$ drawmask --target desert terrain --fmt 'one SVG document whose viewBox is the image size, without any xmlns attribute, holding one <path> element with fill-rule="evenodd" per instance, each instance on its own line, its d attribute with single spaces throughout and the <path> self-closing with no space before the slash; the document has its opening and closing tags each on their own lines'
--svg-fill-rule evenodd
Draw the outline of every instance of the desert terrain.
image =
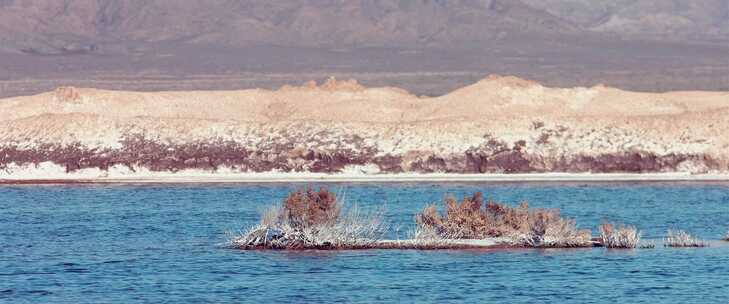
<svg viewBox="0 0 729 304">
<path fill-rule="evenodd" d="M 723 131 L 729 127 L 729 92 L 680 91 L 663 93 L 639 93 L 603 86 L 564 88 L 553 88 L 516 77 L 493 75 L 439 97 L 418 96 L 396 87 L 366 87 L 353 80 L 330 79 L 322 83 L 311 81 L 299 86 L 285 86 L 275 90 L 133 92 L 64 87 L 42 94 L 0 100 L 0 165 L 6 178 L 37 166 L 53 164 L 68 173 L 83 170 L 142 172 L 179 172 L 185 170 L 228 173 L 243 172 L 299 172 L 334 173 L 355 171 L 367 174 L 404 173 L 631 173 L 685 172 L 690 174 L 729 172 L 729 141 Z"/>
</svg>

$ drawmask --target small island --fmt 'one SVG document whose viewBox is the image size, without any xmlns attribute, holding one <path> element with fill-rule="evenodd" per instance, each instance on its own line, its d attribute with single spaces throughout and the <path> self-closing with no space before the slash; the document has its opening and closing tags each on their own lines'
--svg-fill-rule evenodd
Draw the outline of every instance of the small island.
<svg viewBox="0 0 729 304">
<path fill-rule="evenodd" d="M 569 248 L 592 247 L 627 248 L 653 248 L 653 244 L 641 244 L 640 233 L 635 227 L 605 223 L 599 226 L 600 236 L 593 238 L 590 230 L 577 228 L 574 220 L 562 217 L 557 209 L 530 208 L 526 201 L 515 207 L 492 201 L 484 202 L 482 194 L 478 192 L 459 201 L 452 197 L 446 198 L 443 212 L 439 212 L 437 206 L 433 204 L 414 215 L 416 224 L 407 239 L 384 239 L 389 225 L 384 219 L 383 210 L 364 212 L 355 206 L 347 208 L 337 199 L 334 193 L 325 188 L 317 190 L 306 188 L 291 192 L 280 205 L 273 206 L 263 213 L 259 224 L 238 235 L 229 234 L 229 245 L 234 248 L 249 250 L 305 250 L 310 249 L 329 250 L 376 249 L 431 249 L 506 248 Z"/>
</svg>

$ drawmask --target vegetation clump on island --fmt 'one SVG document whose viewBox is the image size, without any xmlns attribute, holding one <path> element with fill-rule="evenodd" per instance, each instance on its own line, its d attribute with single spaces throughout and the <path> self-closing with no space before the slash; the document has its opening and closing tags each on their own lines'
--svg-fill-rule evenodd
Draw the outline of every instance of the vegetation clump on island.
<svg viewBox="0 0 729 304">
<path fill-rule="evenodd" d="M 280 206 L 275 206 L 267 210 L 263 215 L 259 224 L 238 236 L 231 237 L 231 246 L 242 249 L 355 249 L 372 248 L 381 240 L 387 226 L 382 219 L 381 213 L 363 213 L 355 206 L 343 211 L 341 203 L 337 200 L 336 195 L 325 188 L 317 190 L 308 188 L 291 192 Z"/>
<path fill-rule="evenodd" d="M 603 246 L 607 248 L 615 248 L 628 249 L 635 248 L 639 245 L 641 238 L 641 232 L 636 229 L 636 227 L 627 225 L 622 225 L 616 226 L 610 223 L 606 222 L 599 226 L 600 236 L 600 241 Z M 648 244 L 646 248 L 651 248 Z"/>
<path fill-rule="evenodd" d="M 431 204 L 415 215 L 415 226 L 406 239 L 389 240 L 384 238 L 389 226 L 384 220 L 384 210 L 367 213 L 354 206 L 346 207 L 334 193 L 325 188 L 314 189 L 310 187 L 293 191 L 280 203 L 266 210 L 262 215 L 259 223 L 248 230 L 235 235 L 229 234 L 229 244 L 235 249 L 270 249 L 293 250 L 319 249 L 326 250 L 357 249 L 444 249 L 504 247 L 556 248 L 601 247 L 621 249 L 654 248 L 655 243 L 641 243 L 641 232 L 634 226 L 605 222 L 598 227 L 599 235 L 593 240 L 590 229 L 578 229 L 574 220 L 562 217 L 558 209 L 531 208 L 524 202 L 515 207 L 492 201 L 484 201 L 482 193 L 477 192 L 458 201 L 455 197 L 447 197 L 443 203 L 444 208 L 440 212 L 436 204 Z M 708 243 L 680 230 L 669 230 L 663 242 L 665 247 L 706 247 Z M 729 233 L 723 239 L 729 241 Z"/>
<path fill-rule="evenodd" d="M 485 204 L 481 193 L 477 192 L 473 196 L 463 198 L 461 202 L 452 197 L 445 199 L 445 213 L 438 213 L 436 205 L 430 205 L 415 217 L 419 228 L 432 231 L 438 236 L 445 239 L 473 239 L 504 238 L 511 246 L 538 247 L 588 247 L 592 246 L 590 231 L 577 229 L 574 220 L 561 217 L 558 209 L 530 209 L 527 203 L 522 203 L 517 207 L 511 207 L 504 204 L 490 201 Z"/>
<path fill-rule="evenodd" d="M 697 238 L 686 232 L 682 230 L 673 230 L 669 229 L 665 238 L 664 239 L 664 247 L 707 247 L 708 243 L 705 241 Z"/>
<path fill-rule="evenodd" d="M 366 249 L 371 248 L 428 249 L 482 247 L 497 246 L 524 247 L 592 247 L 590 231 L 577 229 L 574 220 L 562 218 L 557 209 L 530 209 L 526 202 L 514 208 L 494 201 L 484 204 L 481 192 L 465 198 L 459 203 L 453 197 L 445 200 L 445 214 L 439 214 L 434 204 L 416 215 L 416 227 L 407 240 L 387 240 L 383 238 L 387 228 L 382 212 L 363 213 L 356 206 L 345 210 L 334 194 L 325 188 L 316 189 L 308 188 L 293 191 L 280 204 L 269 209 L 262 215 L 260 223 L 245 232 L 229 237 L 232 247 L 243 249 Z"/>
</svg>

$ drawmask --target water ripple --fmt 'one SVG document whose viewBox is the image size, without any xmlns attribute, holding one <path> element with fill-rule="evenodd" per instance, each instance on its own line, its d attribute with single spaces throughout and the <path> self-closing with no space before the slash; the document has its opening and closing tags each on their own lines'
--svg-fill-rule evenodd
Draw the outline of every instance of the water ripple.
<svg viewBox="0 0 729 304">
<path fill-rule="evenodd" d="M 729 303 L 729 243 L 717 241 L 729 228 L 729 188 L 725 185 L 675 184 L 573 184 L 409 183 L 405 184 L 340 184 L 348 199 L 363 208 L 374 208 L 387 201 L 387 218 L 401 228 L 399 235 L 412 228 L 413 212 L 449 194 L 460 195 L 479 190 L 496 200 L 514 203 L 526 200 L 534 207 L 561 208 L 563 215 L 576 218 L 579 227 L 594 229 L 603 219 L 637 225 L 649 237 L 659 240 L 668 228 L 680 227 L 712 242 L 709 248 L 682 250 L 667 248 L 624 250 L 588 249 L 568 250 L 537 250 L 531 249 L 423 251 L 409 250 L 262 252 L 242 252 L 218 246 L 225 230 L 255 223 L 260 209 L 284 197 L 295 185 L 81 185 L 0 187 L 0 277 L 0 298 L 9 302 L 125 303 L 138 301 L 186 303 L 211 302 L 407 302 L 430 303 L 457 302 L 652 303 Z M 393 230 L 389 236 L 395 238 L 399 233 Z"/>
</svg>

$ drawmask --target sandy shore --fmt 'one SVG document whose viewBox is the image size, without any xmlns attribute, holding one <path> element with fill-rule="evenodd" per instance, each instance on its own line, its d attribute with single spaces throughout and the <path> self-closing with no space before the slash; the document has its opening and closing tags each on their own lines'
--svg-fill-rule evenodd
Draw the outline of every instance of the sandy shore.
<svg viewBox="0 0 729 304">
<path fill-rule="evenodd" d="M 331 174 L 309 173 L 248 173 L 232 174 L 198 173 L 191 174 L 183 173 L 155 173 L 151 174 L 139 174 L 108 176 L 88 176 L 72 174 L 65 175 L 37 176 L 10 176 L 0 177 L 0 184 L 31 184 L 54 183 L 280 183 L 303 182 L 663 182 L 729 182 L 729 174 L 652 173 L 636 174 L 545 173 L 523 174 Z"/>
</svg>

